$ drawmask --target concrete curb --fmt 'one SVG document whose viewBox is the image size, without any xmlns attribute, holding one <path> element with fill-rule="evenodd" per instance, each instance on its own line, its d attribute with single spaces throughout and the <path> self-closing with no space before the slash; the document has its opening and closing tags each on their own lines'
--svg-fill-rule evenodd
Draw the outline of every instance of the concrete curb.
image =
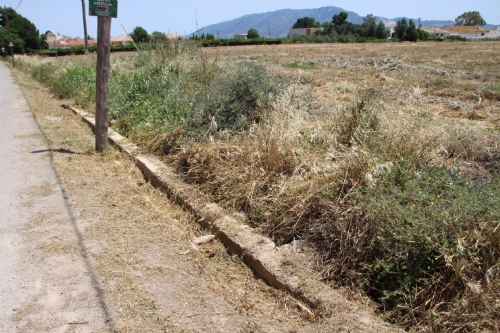
<svg viewBox="0 0 500 333">
<path fill-rule="evenodd" d="M 120 150 L 129 155 L 144 174 L 145 178 L 155 186 L 166 192 L 169 198 L 193 214 L 196 218 L 198 223 L 215 235 L 217 239 L 223 243 L 230 253 L 238 255 L 256 274 L 270 285 L 277 289 L 286 291 L 312 309 L 313 311 L 306 310 L 304 314 L 310 319 L 314 319 L 319 313 L 324 317 L 342 316 L 348 317 L 357 324 L 349 328 L 358 332 L 385 331 L 394 331 L 391 327 L 373 314 L 363 309 L 348 300 L 339 292 L 319 281 L 317 272 L 312 269 L 311 264 L 304 264 L 309 258 L 301 251 L 297 251 L 295 246 L 289 245 L 277 247 L 273 241 L 267 237 L 258 234 L 251 228 L 232 216 L 191 185 L 184 183 L 174 171 L 155 156 L 141 154 L 138 147 L 113 130 L 109 129 L 109 142 Z M 95 132 L 95 120 L 92 115 L 73 107 L 67 106 L 71 111 L 81 117 Z M 283 263 L 294 263 L 287 266 Z"/>
</svg>

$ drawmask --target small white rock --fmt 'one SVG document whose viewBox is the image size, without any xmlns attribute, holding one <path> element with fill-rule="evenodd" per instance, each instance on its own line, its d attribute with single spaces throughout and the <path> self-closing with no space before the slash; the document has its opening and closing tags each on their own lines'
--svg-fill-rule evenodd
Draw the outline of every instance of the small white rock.
<svg viewBox="0 0 500 333">
<path fill-rule="evenodd" d="M 205 236 L 204 236 L 194 239 L 193 243 L 197 245 L 204 244 L 210 242 L 215 239 L 215 235 L 207 235 Z"/>
<path fill-rule="evenodd" d="M 60 122 L 63 119 L 60 117 L 55 117 L 47 116 L 46 115 L 45 120 L 52 121 Z"/>
</svg>

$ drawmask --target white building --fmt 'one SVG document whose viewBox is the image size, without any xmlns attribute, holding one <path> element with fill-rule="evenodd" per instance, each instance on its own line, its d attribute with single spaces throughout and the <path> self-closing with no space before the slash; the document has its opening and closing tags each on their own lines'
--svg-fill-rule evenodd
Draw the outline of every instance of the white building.
<svg viewBox="0 0 500 333">
<path fill-rule="evenodd" d="M 234 39 L 247 39 L 247 34 L 235 34 L 234 37 Z"/>
<path fill-rule="evenodd" d="M 450 32 L 448 31 L 433 27 L 421 27 L 420 29 L 425 31 L 430 34 L 433 35 L 438 38 L 443 38 L 448 37 L 450 36 Z"/>
<path fill-rule="evenodd" d="M 488 32 L 487 38 L 492 38 L 496 39 L 500 38 L 500 27 L 497 27 L 495 31 L 495 29 L 485 29 L 489 31 Z"/>
<path fill-rule="evenodd" d="M 314 35 L 315 31 L 323 29 L 324 28 L 291 28 L 289 31 L 289 36 L 291 37 L 295 35 L 304 36 L 310 36 Z"/>
<path fill-rule="evenodd" d="M 452 35 L 458 35 L 465 38 L 470 39 L 481 39 L 488 38 L 488 31 L 487 31 L 476 26 L 445 26 L 440 29 L 447 31 Z"/>
</svg>

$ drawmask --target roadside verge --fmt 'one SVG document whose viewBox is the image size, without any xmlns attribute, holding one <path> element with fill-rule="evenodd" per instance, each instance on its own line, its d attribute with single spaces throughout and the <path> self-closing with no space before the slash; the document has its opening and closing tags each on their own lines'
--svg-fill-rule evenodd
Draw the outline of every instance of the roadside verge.
<svg viewBox="0 0 500 333">
<path fill-rule="evenodd" d="M 138 147 L 124 137 L 109 128 L 109 142 L 128 155 L 140 169 L 148 181 L 168 194 L 172 200 L 193 214 L 199 224 L 205 228 L 224 244 L 230 253 L 237 255 L 260 277 L 273 287 L 288 292 L 305 305 L 297 304 L 302 310 L 304 317 L 313 320 L 320 316 L 328 320 L 334 320 L 340 317 L 348 317 L 353 326 L 349 328 L 359 332 L 378 331 L 376 332 L 387 332 L 395 330 L 366 308 L 350 301 L 339 291 L 331 288 L 319 280 L 318 273 L 313 269 L 314 255 L 301 241 L 277 247 L 271 239 L 258 234 L 236 216 L 229 213 L 213 202 L 205 195 L 192 186 L 183 182 L 181 178 L 169 167 L 159 160 L 156 156 L 141 154 Z M 95 120 L 92 115 L 73 107 L 65 106 L 69 109 L 95 130 Z"/>
</svg>

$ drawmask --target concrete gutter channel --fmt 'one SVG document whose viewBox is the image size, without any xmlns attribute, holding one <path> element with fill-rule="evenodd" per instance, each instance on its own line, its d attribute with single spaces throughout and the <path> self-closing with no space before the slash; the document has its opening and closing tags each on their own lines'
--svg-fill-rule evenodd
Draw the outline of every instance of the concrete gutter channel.
<svg viewBox="0 0 500 333">
<path fill-rule="evenodd" d="M 305 251 L 297 251 L 295 244 L 278 247 L 270 238 L 260 235 L 216 204 L 211 202 L 207 196 L 192 186 L 183 182 L 177 174 L 169 167 L 159 160 L 156 156 L 140 154 L 137 146 L 113 130 L 109 129 L 109 142 L 130 156 L 141 170 L 147 180 L 167 194 L 169 198 L 193 214 L 196 218 L 198 223 L 215 235 L 217 239 L 223 243 L 230 253 L 237 255 L 261 278 L 274 288 L 286 291 L 309 307 L 312 311 L 300 305 L 303 315 L 309 319 L 314 319 L 319 315 L 325 318 L 343 317 L 348 318 L 351 325 L 350 329 L 358 332 L 381 331 L 395 331 L 395 329 L 370 312 L 361 308 L 354 303 L 346 299 L 340 292 L 335 290 L 318 280 L 318 272 L 314 271 L 311 266 L 312 257 L 308 257 Z M 95 119 L 93 115 L 70 106 L 64 106 L 80 117 L 95 131 Z"/>
</svg>

